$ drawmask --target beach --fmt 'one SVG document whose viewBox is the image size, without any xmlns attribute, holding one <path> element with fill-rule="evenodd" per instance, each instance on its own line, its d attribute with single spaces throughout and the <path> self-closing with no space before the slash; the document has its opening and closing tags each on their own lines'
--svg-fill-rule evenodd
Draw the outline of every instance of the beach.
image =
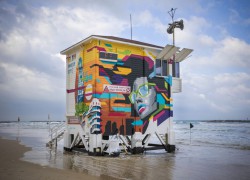
<svg viewBox="0 0 250 180">
<path fill-rule="evenodd" d="M 21 160 L 19 159 L 22 158 L 24 153 L 31 150 L 31 148 L 21 145 L 16 141 L 12 140 L 8 140 L 0 138 L 0 145 L 1 149 L 0 158 L 0 179 L 3 180 L 35 180 L 33 179 L 40 180 L 62 180 L 77 179 L 96 180 L 100 179 L 100 177 L 88 175 L 83 173 L 76 172 L 68 170 L 64 170 L 42 166 Z"/>
<path fill-rule="evenodd" d="M 21 160 L 24 153 L 31 150 L 31 148 L 20 145 L 17 141 L 2 139 L 0 138 L 1 149 L 0 158 L 0 179 L 9 180 L 32 180 L 36 179 L 43 180 L 60 180 L 77 179 L 96 180 L 101 179 L 105 180 L 114 179 L 154 179 L 155 174 L 158 179 L 244 179 L 249 179 L 250 175 L 249 168 L 250 168 L 249 164 L 243 165 L 237 165 L 242 159 L 235 160 L 225 159 L 221 162 L 220 153 L 212 157 L 210 156 L 205 157 L 206 152 L 195 155 L 192 149 L 188 152 L 193 154 L 187 157 L 181 153 L 179 155 L 174 162 L 171 157 L 168 161 L 168 159 L 165 159 L 165 163 L 159 162 L 162 168 L 158 169 L 154 169 L 154 160 L 149 160 L 155 156 L 152 156 L 145 161 L 138 162 L 137 166 L 139 169 L 132 171 L 127 170 L 127 173 L 134 173 L 138 176 L 134 178 L 125 178 L 129 175 L 124 174 L 124 170 L 121 170 L 121 178 L 110 177 L 105 175 L 99 176 L 94 176 L 81 172 L 77 172 L 73 170 L 65 169 L 64 170 L 35 164 Z M 127 162 L 127 169 L 130 166 L 135 166 L 134 161 Z M 112 158 L 107 159 L 112 172 Z M 144 166 L 144 170 L 143 170 L 137 174 L 136 171 L 140 170 L 140 166 Z M 113 158 L 113 163 L 117 165 L 117 162 L 123 162 Z M 138 160 L 138 155 L 134 158 Z M 236 154 L 232 154 L 233 158 Z M 140 157 L 141 160 L 144 157 Z"/>
<path fill-rule="evenodd" d="M 128 154 L 122 154 L 118 157 L 102 157 L 90 156 L 86 153 L 78 152 L 65 152 L 63 149 L 63 141 L 60 141 L 57 148 L 49 148 L 45 146 L 49 139 L 48 134 L 48 124 L 44 122 L 3 123 L 0 123 L 0 140 L 1 153 L 0 154 L 0 179 L 6 180 L 13 179 L 52 179 L 56 179 L 60 180 L 69 179 L 100 179 L 107 180 L 111 179 L 142 180 L 150 180 L 154 179 L 161 180 L 188 180 L 212 179 L 215 180 L 236 180 L 234 179 L 246 180 L 250 179 L 250 130 L 250 123 L 235 123 L 192 122 L 194 126 L 191 133 L 189 127 L 189 122 L 175 122 L 176 140 L 176 146 L 177 148 L 175 153 L 167 153 L 163 150 L 151 151 L 147 151 L 143 154 L 134 155 Z"/>
</svg>

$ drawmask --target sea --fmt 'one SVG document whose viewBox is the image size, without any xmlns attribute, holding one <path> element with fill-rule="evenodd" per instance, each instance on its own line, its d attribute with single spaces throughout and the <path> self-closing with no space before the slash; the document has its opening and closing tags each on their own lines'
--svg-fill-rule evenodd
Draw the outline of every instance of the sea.
<svg viewBox="0 0 250 180">
<path fill-rule="evenodd" d="M 174 125 L 176 145 L 176 149 L 175 153 L 167 153 L 163 150 L 147 151 L 143 154 L 135 155 L 122 154 L 118 157 L 102 157 L 90 156 L 86 153 L 80 152 L 67 152 L 63 150 L 63 140 L 59 141 L 57 147 L 47 147 L 46 143 L 50 140 L 49 129 L 61 122 L 30 122 L 26 121 L 18 122 L 0 122 L 0 137 L 7 139 L 14 140 L 33 149 L 25 153 L 22 160 L 41 165 L 61 169 L 68 169 L 77 172 L 84 173 L 100 177 L 103 179 L 179 179 L 250 179 L 250 121 L 201 121 L 175 120 Z"/>
</svg>

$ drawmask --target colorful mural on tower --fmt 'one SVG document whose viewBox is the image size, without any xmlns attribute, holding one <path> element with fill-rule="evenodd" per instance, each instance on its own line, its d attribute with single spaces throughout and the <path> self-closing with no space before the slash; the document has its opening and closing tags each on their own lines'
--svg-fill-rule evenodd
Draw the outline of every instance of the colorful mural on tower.
<svg viewBox="0 0 250 180">
<path fill-rule="evenodd" d="M 155 58 L 158 51 L 153 52 L 148 49 L 117 43 L 110 43 L 100 40 L 96 40 L 84 46 L 77 60 L 76 67 L 75 95 L 76 109 L 76 115 L 83 115 L 81 122 L 82 126 L 93 126 L 91 133 L 101 133 L 105 136 L 117 133 L 124 135 L 130 135 L 134 132 L 142 132 L 142 134 L 147 134 L 158 130 L 164 133 L 163 129 L 167 127 L 166 122 L 172 115 L 172 99 L 170 96 L 170 87 L 172 84 L 172 76 L 167 76 L 161 77 L 155 76 Z"/>
</svg>

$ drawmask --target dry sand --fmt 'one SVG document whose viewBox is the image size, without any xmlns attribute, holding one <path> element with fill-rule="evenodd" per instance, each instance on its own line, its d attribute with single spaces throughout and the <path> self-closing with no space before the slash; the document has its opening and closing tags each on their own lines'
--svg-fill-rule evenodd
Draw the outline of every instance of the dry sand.
<svg viewBox="0 0 250 180">
<path fill-rule="evenodd" d="M 103 178 L 82 173 L 75 172 L 71 170 L 62 170 L 34 164 L 20 160 L 25 152 L 30 150 L 32 149 L 19 144 L 17 141 L 1 139 L 0 137 L 0 148 L 1 146 L 0 155 L 0 180 L 67 180 L 72 179 L 70 180 L 79 179 L 94 180 L 103 179 Z M 106 178 L 104 179 L 109 179 L 110 178 Z"/>
</svg>

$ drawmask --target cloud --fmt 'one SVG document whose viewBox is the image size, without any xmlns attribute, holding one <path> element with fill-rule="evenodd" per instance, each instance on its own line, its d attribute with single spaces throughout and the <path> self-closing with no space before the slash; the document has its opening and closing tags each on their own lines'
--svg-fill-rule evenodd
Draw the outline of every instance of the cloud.
<svg viewBox="0 0 250 180">
<path fill-rule="evenodd" d="M 244 14 L 244 9 L 229 9 L 229 23 L 234 24 L 232 25 L 238 26 L 243 25 L 243 27 L 245 26 L 249 26 L 250 24 L 250 20 L 249 16 L 245 16 L 244 18 L 245 12 Z M 246 8 L 245 11 L 248 11 L 247 6 L 244 7 Z M 239 10 L 243 10 L 242 12 Z"/>
<path fill-rule="evenodd" d="M 231 66 L 248 67 L 249 69 L 250 65 L 250 60 L 249 62 L 250 52 L 246 50 L 250 48 L 250 44 L 248 44 L 242 40 L 232 37 L 228 37 L 223 40 L 220 43 L 221 46 L 217 48 L 214 52 L 213 57 L 214 55 L 213 59 L 215 59 L 218 61 L 218 65 L 225 66 Z"/>
<path fill-rule="evenodd" d="M 176 27 L 175 38 L 176 44 L 177 46 L 180 45 L 184 47 L 188 47 L 196 50 L 197 49 L 206 48 L 206 52 L 208 50 L 216 44 L 216 42 L 214 38 L 208 34 L 203 33 L 207 31 L 208 31 L 209 27 L 210 29 L 212 25 L 205 19 L 201 17 L 193 16 L 189 18 L 191 19 L 183 19 L 184 23 L 184 29 L 183 31 L 177 28 Z M 203 50 L 198 52 L 200 54 L 205 51 Z M 171 37 L 172 39 L 172 35 L 168 35 Z"/>
<path fill-rule="evenodd" d="M 38 111 L 33 108 L 34 104 L 39 107 L 39 116 L 43 113 L 48 111 L 49 103 L 60 109 L 65 109 L 65 57 L 59 54 L 60 51 L 92 34 L 106 34 L 119 35 L 126 27 L 128 22 L 123 21 L 115 16 L 111 16 L 103 11 L 95 11 L 91 6 L 85 8 L 58 6 L 53 7 L 37 6 L 32 6 L 20 2 L 15 6 L 8 4 L 3 8 L 0 8 L 1 18 L 1 24 L 6 25 L 0 27 L 1 38 L 0 41 L 0 63 L 1 75 L 0 82 L 1 114 L 13 120 L 15 115 L 14 111 L 20 113 L 20 103 L 24 112 L 31 115 L 33 110 Z M 39 118 L 32 115 L 29 118 Z M 11 115 L 7 113 L 8 111 L 12 111 Z M 37 120 L 35 119 L 26 119 L 29 120 Z"/>
<path fill-rule="evenodd" d="M 207 119 L 226 118 L 230 119 L 241 118 L 245 118 L 249 116 L 249 112 L 248 108 L 250 104 L 250 86 L 249 84 L 250 78 L 249 74 L 243 72 L 227 73 L 220 73 L 213 75 L 207 75 L 194 72 L 187 72 L 182 75 L 183 87 L 183 92 L 179 94 L 174 94 L 174 105 L 176 112 L 176 118 L 183 119 L 186 117 L 194 117 L 197 119 Z"/>
<path fill-rule="evenodd" d="M 231 101 L 235 104 L 237 105 L 248 106 L 250 105 L 250 85 L 247 83 L 250 82 L 250 78 L 249 74 L 241 72 L 237 72 L 239 73 L 223 73 L 218 75 L 214 77 L 214 82 L 216 87 L 215 92 L 218 96 L 223 97 L 227 97 L 226 99 Z"/>
<path fill-rule="evenodd" d="M 216 41 L 216 45 L 211 47 L 206 51 L 207 46 L 202 46 L 199 48 L 194 50 L 193 56 L 191 58 L 191 62 L 189 61 L 191 64 L 186 63 L 186 62 L 183 64 L 187 64 L 186 68 L 191 71 L 195 71 L 200 72 L 207 73 L 232 72 L 247 71 L 250 67 L 250 62 L 249 58 L 250 56 L 250 52 L 245 49 L 250 49 L 250 44 L 249 44 L 244 41 L 237 38 L 231 37 L 226 37 L 226 38 L 220 41 Z M 197 53 L 197 51 L 206 52 L 205 54 L 201 53 Z"/>
<path fill-rule="evenodd" d="M 228 10 L 230 11 L 229 19 L 230 23 L 235 24 L 237 24 L 238 23 L 240 19 L 240 15 L 239 14 L 236 10 L 232 9 Z"/>
<path fill-rule="evenodd" d="M 61 97 L 58 97 L 58 92 L 62 93 L 64 88 L 64 82 L 61 78 L 59 79 L 41 72 L 36 71 L 32 71 L 32 70 L 22 66 L 14 64 L 1 63 L 0 68 L 5 72 L 3 77 L 4 77 L 0 86 L 1 91 L 1 95 L 7 95 L 5 96 L 11 95 L 11 100 L 19 99 L 24 100 L 35 100 L 48 101 L 46 102 L 57 100 L 55 101 L 60 101 Z"/>
<path fill-rule="evenodd" d="M 143 28 L 144 27 L 151 27 L 156 33 L 160 33 L 164 32 L 165 35 L 166 33 L 166 25 L 163 24 L 158 17 L 155 17 L 149 10 L 146 10 L 139 12 L 135 18 L 132 20 L 134 21 L 133 24 L 137 27 Z"/>
<path fill-rule="evenodd" d="M 36 111 L 32 102 L 39 104 L 39 112 L 44 113 L 48 112 L 47 106 L 61 108 L 60 113 L 62 113 L 65 106 L 65 57 L 59 54 L 60 51 L 92 34 L 110 35 L 123 37 L 130 32 L 129 16 L 130 12 L 133 18 L 134 34 L 135 39 L 164 46 L 172 43 L 172 35 L 167 34 L 166 31 L 170 18 L 167 11 L 178 6 L 176 17 L 184 20 L 184 30 L 176 29 L 175 45 L 195 49 L 191 57 L 181 63 L 181 74 L 183 81 L 183 92 L 175 95 L 174 102 L 177 117 L 181 115 L 184 119 L 190 117 L 209 118 L 217 116 L 231 117 L 239 115 L 247 116 L 249 101 L 249 56 L 250 44 L 242 38 L 233 37 L 227 27 L 204 16 L 219 4 L 212 3 L 204 5 L 195 0 L 191 2 L 176 1 L 170 5 L 169 1 L 161 0 L 156 3 L 151 0 L 143 1 L 145 6 L 141 6 L 142 1 L 113 1 L 109 0 L 104 3 L 100 0 L 96 1 L 80 0 L 72 2 L 68 1 L 45 1 L 37 3 L 36 1 L 13 1 L 1 1 L 0 14 L 0 85 L 1 111 L 5 111 L 18 105 L 28 109 Z M 245 25 L 249 25 L 249 18 L 242 18 L 240 12 L 230 9 L 231 15 L 227 18 L 234 22 L 240 19 Z M 195 110 L 199 108 L 200 112 Z"/>
<path fill-rule="evenodd" d="M 92 34 L 112 34 L 116 35 L 121 33 L 128 24 L 128 22 L 124 22 L 114 16 L 110 16 L 109 14 L 106 14 L 101 11 L 96 11 L 92 9 L 76 8 L 68 8 L 63 6 L 52 9 L 45 7 L 41 9 L 41 15 L 46 16 L 41 18 L 43 20 L 40 20 L 37 27 L 47 25 L 53 24 L 53 29 L 57 32 L 58 36 L 65 34 L 70 34 L 72 39 L 79 39 L 79 36 L 88 36 Z M 49 20 L 53 18 L 53 23 Z M 44 30 L 49 29 L 45 27 Z M 44 34 L 47 34 L 46 30 Z M 67 40 L 69 38 L 65 37 Z"/>
<path fill-rule="evenodd" d="M 192 17 L 191 19 L 183 21 L 187 24 L 184 31 L 178 33 L 179 44 L 186 44 L 186 47 L 193 47 L 194 51 L 191 57 L 181 63 L 181 77 L 183 80 L 183 93 L 174 95 L 175 100 L 174 105 L 175 114 L 177 119 L 185 119 L 188 117 L 192 117 L 195 119 L 233 119 L 242 118 L 244 119 L 249 116 L 248 109 L 250 96 L 249 73 L 250 60 L 249 62 L 250 53 L 248 51 L 250 44 L 241 39 L 231 36 L 227 33 L 221 32 L 223 38 L 217 39 L 209 33 L 205 34 L 211 26 L 204 18 Z M 201 26 L 203 29 L 196 28 Z"/>
</svg>

